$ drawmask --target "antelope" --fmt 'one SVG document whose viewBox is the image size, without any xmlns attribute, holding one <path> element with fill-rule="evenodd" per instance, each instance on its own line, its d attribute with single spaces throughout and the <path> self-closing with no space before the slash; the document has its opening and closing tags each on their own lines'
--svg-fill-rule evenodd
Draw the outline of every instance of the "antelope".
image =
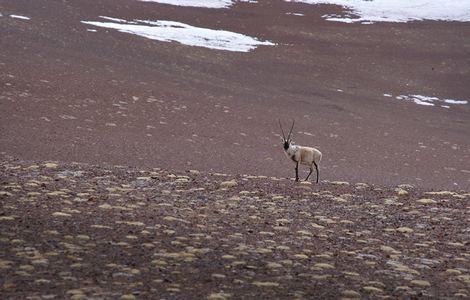
<svg viewBox="0 0 470 300">
<path fill-rule="evenodd" d="M 319 181 L 319 171 L 318 166 L 322 157 L 322 153 L 317 149 L 312 147 L 308 147 L 296 145 L 292 142 L 291 137 L 292 131 L 294 127 L 295 120 L 293 120 L 292 126 L 286 139 L 280 120 L 278 120 L 279 124 L 282 134 L 282 138 L 284 151 L 287 157 L 291 159 L 296 164 L 295 169 L 296 176 L 295 181 L 299 181 L 298 169 L 299 163 L 310 167 L 310 171 L 308 175 L 305 180 L 306 182 L 313 171 L 313 165 L 316 170 L 316 183 L 320 182 Z"/>
</svg>

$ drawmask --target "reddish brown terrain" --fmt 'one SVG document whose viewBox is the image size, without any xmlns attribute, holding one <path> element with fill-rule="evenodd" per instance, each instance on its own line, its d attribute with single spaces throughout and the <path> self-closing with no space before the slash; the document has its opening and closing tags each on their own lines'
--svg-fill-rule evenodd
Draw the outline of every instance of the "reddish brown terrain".
<svg viewBox="0 0 470 300">
<path fill-rule="evenodd" d="M 90 165 L 24 162 L 4 157 L 1 165 L 2 179 L 0 223 L 0 291 L 4 299 L 323 299 L 355 298 L 454 299 L 466 298 L 470 295 L 469 208 L 470 194 L 445 191 L 431 192 L 403 185 L 395 189 L 385 189 L 363 184 L 352 184 L 345 182 L 322 182 L 321 186 L 308 183 L 298 184 L 286 179 L 247 175 L 210 174 L 202 172 L 173 172 L 157 169 L 137 169 L 125 167 L 102 167 Z"/>
<path fill-rule="evenodd" d="M 434 108 L 396 99 L 399 95 L 424 95 L 447 99 L 470 100 L 470 23 L 424 21 L 407 23 L 346 24 L 324 21 L 322 15 L 341 12 L 341 7 L 273 1 L 238 3 L 227 9 L 191 8 L 128 0 L 0 1 L 0 295 L 5 299 L 121 298 L 195 299 L 350 298 L 454 298 L 469 297 L 470 104 Z M 85 24 L 80 21 L 102 21 L 101 16 L 132 20 L 172 20 L 200 27 L 233 31 L 275 43 L 246 53 L 215 50 L 155 40 Z M 283 154 L 277 119 L 287 126 L 295 119 L 294 142 L 316 147 L 323 152 L 319 185 L 292 182 L 295 166 Z M 9 15 L 28 16 L 29 20 L 14 18 Z M 302 17 L 286 13 L 303 13 Z"/>
<path fill-rule="evenodd" d="M 279 140 L 278 117 L 287 122 L 296 118 L 295 142 L 315 146 L 323 152 L 322 178 L 392 185 L 406 182 L 429 188 L 466 189 L 470 188 L 470 105 L 453 106 L 449 109 L 422 106 L 385 97 L 384 93 L 395 95 L 419 94 L 454 99 L 470 99 L 470 25 L 466 23 L 422 22 L 400 24 L 388 23 L 368 25 L 327 22 L 320 17 L 339 8 L 270 1 L 255 4 L 241 3 L 229 9 L 188 8 L 133 1 L 18 1 L 1 2 L 1 74 L 1 151 L 20 158 L 116 164 L 184 170 L 191 168 L 217 172 L 257 174 L 271 176 L 293 176 L 293 165 L 285 159 Z M 109 29 L 99 28 L 79 23 L 84 20 L 97 21 L 101 15 L 125 19 L 174 20 L 197 26 L 234 31 L 274 42 L 277 46 L 262 46 L 249 53 L 229 52 L 155 41 Z M 30 21 L 8 18 L 8 13 L 31 17 Z M 286 15 L 287 12 L 303 12 L 305 17 Z M 88 27 L 98 32 L 87 32 Z"/>
</svg>

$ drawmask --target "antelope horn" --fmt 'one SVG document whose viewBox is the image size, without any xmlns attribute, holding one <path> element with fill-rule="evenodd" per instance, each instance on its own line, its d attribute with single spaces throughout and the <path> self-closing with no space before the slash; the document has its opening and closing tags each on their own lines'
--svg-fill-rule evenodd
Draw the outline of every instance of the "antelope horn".
<svg viewBox="0 0 470 300">
<path fill-rule="evenodd" d="M 285 134 L 282 127 L 280 120 L 279 118 L 278 120 L 279 124 L 283 137 L 284 140 L 287 140 L 285 138 Z"/>
<path fill-rule="evenodd" d="M 292 125 L 292 126 L 288 135 L 287 141 L 288 140 L 289 142 L 291 134 L 294 127 L 295 121 L 294 119 Z"/>
</svg>

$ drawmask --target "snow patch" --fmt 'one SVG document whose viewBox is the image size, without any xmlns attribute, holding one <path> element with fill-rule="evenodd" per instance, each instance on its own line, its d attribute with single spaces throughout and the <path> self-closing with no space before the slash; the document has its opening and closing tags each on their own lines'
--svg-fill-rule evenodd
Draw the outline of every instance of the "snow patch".
<svg viewBox="0 0 470 300">
<path fill-rule="evenodd" d="M 344 15 L 327 15 L 323 16 L 326 20 L 339 22 L 350 23 L 359 22 L 365 24 L 370 24 L 374 22 L 404 22 L 428 20 L 447 21 L 470 22 L 470 1 L 466 0 L 445 0 L 441 1 L 431 0 L 414 0 L 412 1 L 406 0 L 313 0 L 285 0 L 288 2 L 300 2 L 310 4 L 330 4 L 344 6 L 349 12 L 344 13 Z"/>
<path fill-rule="evenodd" d="M 414 102 L 416 104 L 426 106 L 437 106 L 445 108 L 450 108 L 449 104 L 458 105 L 464 105 L 468 104 L 468 100 L 439 99 L 441 98 L 419 95 L 400 95 L 395 97 L 395 99 Z M 390 94 L 384 94 L 384 97 L 394 97 Z"/>
<path fill-rule="evenodd" d="M 162 4 L 166 4 L 178 6 L 192 7 L 213 8 L 227 8 L 231 6 L 236 2 L 257 3 L 257 0 L 240 0 L 236 1 L 228 0 L 139 0 L 145 2 L 154 2 Z"/>
<path fill-rule="evenodd" d="M 251 37 L 238 33 L 221 30 L 215 30 L 206 28 L 196 27 L 183 23 L 171 21 L 159 21 L 137 20 L 129 21 L 101 16 L 104 19 L 114 21 L 114 22 L 81 21 L 82 23 L 95 26 L 114 29 L 123 32 L 138 35 L 149 39 L 167 42 L 175 41 L 185 45 L 203 47 L 213 49 L 240 52 L 248 52 L 262 45 L 271 46 L 276 45 L 269 41 L 261 41 L 256 38 Z"/>
<path fill-rule="evenodd" d="M 305 16 L 305 14 L 301 13 L 286 13 L 286 15 L 301 16 Z"/>
<path fill-rule="evenodd" d="M 464 100 L 456 100 L 448 99 L 444 99 L 444 102 L 450 104 L 468 104 L 468 101 Z"/>
<path fill-rule="evenodd" d="M 10 15 L 11 18 L 26 20 L 30 20 L 30 18 L 25 16 L 17 15 Z"/>
</svg>

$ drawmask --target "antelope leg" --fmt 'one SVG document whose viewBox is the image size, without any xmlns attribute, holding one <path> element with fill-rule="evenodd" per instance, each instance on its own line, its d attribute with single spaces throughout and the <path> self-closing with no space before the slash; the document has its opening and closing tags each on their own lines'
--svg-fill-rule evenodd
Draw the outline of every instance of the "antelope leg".
<svg viewBox="0 0 470 300">
<path fill-rule="evenodd" d="M 296 173 L 296 177 L 295 181 L 299 181 L 298 171 L 298 167 L 299 163 L 297 161 L 296 163 L 295 171 Z"/>
<path fill-rule="evenodd" d="M 319 179 L 319 170 L 317 165 L 314 161 L 314 166 L 315 164 L 317 178 L 316 179 L 316 183 L 318 183 Z"/>
<path fill-rule="evenodd" d="M 305 180 L 306 182 L 312 173 L 313 171 L 313 170 L 312 166 L 311 168 L 310 166 L 310 171 L 308 175 Z"/>
</svg>

